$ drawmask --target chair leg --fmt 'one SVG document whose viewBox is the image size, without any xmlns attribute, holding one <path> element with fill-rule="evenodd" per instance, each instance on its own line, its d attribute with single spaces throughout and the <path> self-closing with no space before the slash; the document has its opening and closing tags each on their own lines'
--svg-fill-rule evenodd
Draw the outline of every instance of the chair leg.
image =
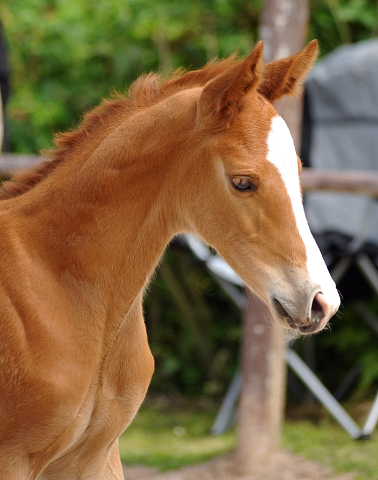
<svg viewBox="0 0 378 480">
<path fill-rule="evenodd" d="M 372 433 L 377 423 L 378 419 L 378 391 L 374 402 L 369 414 L 367 418 L 364 426 L 362 430 L 364 437 L 365 438 L 369 438 L 371 433 Z"/>
<path fill-rule="evenodd" d="M 367 255 L 362 253 L 357 256 L 356 263 L 365 277 L 368 282 L 378 296 L 378 274 L 377 269 L 373 263 Z"/>
<path fill-rule="evenodd" d="M 358 426 L 324 386 L 313 373 L 310 369 L 293 350 L 288 349 L 286 353 L 286 359 L 291 368 L 295 372 L 318 399 L 329 411 L 339 423 L 353 438 L 358 439 L 362 436 L 362 432 Z"/>
<path fill-rule="evenodd" d="M 242 376 L 240 371 L 237 371 L 234 376 L 225 396 L 215 421 L 211 430 L 212 434 L 216 435 L 224 433 L 230 428 L 232 427 L 234 416 L 235 405 L 238 399 L 241 390 L 242 382 Z"/>
<path fill-rule="evenodd" d="M 341 258 L 335 266 L 334 266 L 330 272 L 332 277 L 336 284 L 338 284 L 351 265 L 352 261 L 351 257 L 347 256 Z"/>
</svg>

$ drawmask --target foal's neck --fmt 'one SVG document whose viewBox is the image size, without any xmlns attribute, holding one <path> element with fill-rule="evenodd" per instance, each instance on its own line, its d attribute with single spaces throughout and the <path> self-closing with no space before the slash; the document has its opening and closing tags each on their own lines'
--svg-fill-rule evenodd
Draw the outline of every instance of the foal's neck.
<svg viewBox="0 0 378 480">
<path fill-rule="evenodd" d="M 148 155 L 134 154 L 127 144 L 121 149 L 108 142 L 83 161 L 77 157 L 70 159 L 31 191 L 14 200 L 14 209 L 21 217 L 22 238 L 27 250 L 34 250 L 58 278 L 64 274 L 100 287 L 113 294 L 132 301 L 144 288 L 167 244 L 177 231 L 169 211 L 164 185 L 169 165 L 160 166 L 156 159 Z"/>
<path fill-rule="evenodd" d="M 28 192 L 12 200 L 12 210 L 21 218 L 20 227 L 25 248 L 40 258 L 58 279 L 70 277 L 94 286 L 106 301 L 119 301 L 126 308 L 143 290 L 170 239 L 185 227 L 180 206 L 180 177 L 184 179 L 193 156 L 193 140 L 190 135 L 195 117 L 195 108 L 179 108 L 175 96 L 167 100 L 165 105 L 160 104 L 120 121 L 118 125 L 104 126 L 97 138 L 75 147 L 59 165 L 56 170 Z M 195 106 L 195 100 L 189 97 L 188 103 Z"/>
</svg>

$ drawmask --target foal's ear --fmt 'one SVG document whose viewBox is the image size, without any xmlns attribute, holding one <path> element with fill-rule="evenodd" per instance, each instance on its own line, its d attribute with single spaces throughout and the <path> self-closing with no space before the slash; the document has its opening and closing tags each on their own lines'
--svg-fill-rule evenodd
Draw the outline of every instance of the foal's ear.
<svg viewBox="0 0 378 480">
<path fill-rule="evenodd" d="M 265 65 L 263 70 L 262 79 L 258 86 L 258 91 L 272 102 L 280 98 L 285 95 L 296 95 L 300 90 L 308 73 L 317 57 L 318 53 L 318 44 L 317 40 L 312 40 L 303 50 L 294 55 Z"/>
<path fill-rule="evenodd" d="M 252 89 L 257 86 L 261 76 L 262 66 L 263 42 L 260 41 L 246 59 L 241 62 L 234 65 L 226 71 L 222 73 L 206 84 L 197 102 L 197 120 L 200 125 L 205 125 L 211 122 L 219 128 L 227 126 L 234 117 L 239 114 L 244 96 Z"/>
</svg>

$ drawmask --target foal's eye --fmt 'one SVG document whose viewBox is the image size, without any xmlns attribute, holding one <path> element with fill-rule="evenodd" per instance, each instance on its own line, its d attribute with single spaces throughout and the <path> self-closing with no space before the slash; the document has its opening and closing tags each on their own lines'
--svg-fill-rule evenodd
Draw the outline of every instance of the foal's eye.
<svg viewBox="0 0 378 480">
<path fill-rule="evenodd" d="M 257 191 L 257 185 L 251 178 L 247 177 L 234 177 L 231 179 L 232 185 L 236 190 L 241 191 Z"/>
</svg>

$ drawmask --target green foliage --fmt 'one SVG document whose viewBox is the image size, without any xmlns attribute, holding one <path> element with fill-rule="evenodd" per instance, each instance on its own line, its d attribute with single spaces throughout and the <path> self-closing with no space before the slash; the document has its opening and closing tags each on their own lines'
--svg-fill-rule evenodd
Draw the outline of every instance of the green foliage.
<svg viewBox="0 0 378 480">
<path fill-rule="evenodd" d="M 107 96 L 114 86 L 123 88 L 133 72 L 137 75 L 157 65 L 153 58 L 145 58 L 143 54 L 144 46 L 132 41 L 127 33 L 132 27 L 130 10 L 132 6 L 128 3 L 111 0 L 107 2 L 96 2 L 85 0 L 72 2 L 60 1 L 14 0 L 6 6 L 2 5 L 1 15 L 7 35 L 13 72 L 12 80 L 13 90 L 8 113 L 11 122 L 12 144 L 16 151 L 34 151 L 48 146 L 51 142 L 52 132 L 67 129 L 82 112 L 97 104 L 102 97 Z M 27 130 L 21 145 L 19 139 L 23 135 L 23 126 Z M 31 129 L 35 135 L 29 134 Z"/>
<path fill-rule="evenodd" d="M 341 44 L 352 43 L 378 36 L 378 25 L 377 2 L 374 0 L 318 0 L 310 2 L 311 15 L 310 28 L 310 36 L 319 40 L 322 55 L 328 53 Z"/>
<path fill-rule="evenodd" d="M 240 0 L 232 6 L 226 1 L 198 1 L 177 2 L 170 0 L 155 2 L 148 0 L 109 0 L 105 3 L 92 0 L 78 0 L 71 2 L 60 0 L 14 0 L 0 5 L 0 13 L 8 43 L 13 74 L 12 79 L 13 90 L 8 110 L 12 147 L 17 152 L 33 153 L 50 145 L 53 132 L 70 128 L 88 108 L 96 105 L 114 88 L 122 90 L 143 72 L 159 69 L 165 71 L 181 66 L 199 67 L 212 57 L 229 55 L 235 48 L 246 54 L 255 41 L 260 2 L 255 0 L 246 5 Z"/>
</svg>

